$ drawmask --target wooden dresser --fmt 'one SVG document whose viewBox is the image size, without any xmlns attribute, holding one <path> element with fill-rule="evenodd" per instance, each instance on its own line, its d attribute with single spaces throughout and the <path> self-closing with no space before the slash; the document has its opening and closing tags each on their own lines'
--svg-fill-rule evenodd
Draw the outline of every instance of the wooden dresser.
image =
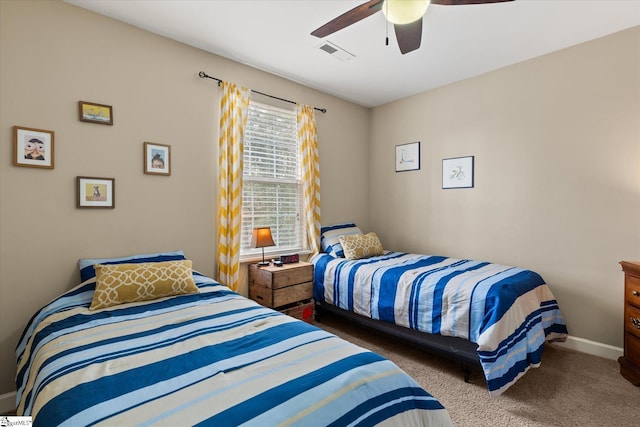
<svg viewBox="0 0 640 427">
<path fill-rule="evenodd" d="M 620 263 L 625 274 L 624 303 L 624 355 L 618 359 L 620 366 L 620 371 L 621 375 L 635 385 L 640 385 L 640 261 L 634 262 L 629 262 L 623 261 Z"/>
<path fill-rule="evenodd" d="M 311 323 L 313 319 L 314 310 L 313 293 L 313 265 L 305 261 L 281 266 L 265 266 L 261 267 L 255 264 L 249 265 L 249 297 L 264 306 L 273 308 L 286 314 Z"/>
</svg>

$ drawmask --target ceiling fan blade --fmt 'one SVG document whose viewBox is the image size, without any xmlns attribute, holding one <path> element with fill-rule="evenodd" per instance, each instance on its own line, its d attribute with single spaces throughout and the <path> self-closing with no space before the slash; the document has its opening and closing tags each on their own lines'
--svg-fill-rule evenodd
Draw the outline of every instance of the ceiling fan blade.
<svg viewBox="0 0 640 427">
<path fill-rule="evenodd" d="M 325 24 L 312 32 L 311 35 L 321 38 L 347 27 L 381 10 L 383 0 L 371 0 L 350 10 Z"/>
<path fill-rule="evenodd" d="M 459 5 L 480 4 L 497 3 L 515 1 L 513 0 L 431 0 L 431 4 L 444 5 Z"/>
<path fill-rule="evenodd" d="M 419 48 L 421 44 L 423 22 L 422 24 L 422 17 L 420 19 L 411 23 L 402 25 L 394 24 L 396 37 L 401 53 L 405 54 Z"/>
</svg>

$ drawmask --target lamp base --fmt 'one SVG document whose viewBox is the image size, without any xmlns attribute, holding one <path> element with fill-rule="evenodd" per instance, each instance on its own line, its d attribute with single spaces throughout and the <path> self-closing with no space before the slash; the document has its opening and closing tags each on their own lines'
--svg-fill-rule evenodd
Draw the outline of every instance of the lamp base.
<svg viewBox="0 0 640 427">
<path fill-rule="evenodd" d="M 264 248 L 263 246 L 262 248 L 262 262 L 258 262 L 258 267 L 264 267 L 269 265 L 269 262 L 265 261 Z"/>
</svg>

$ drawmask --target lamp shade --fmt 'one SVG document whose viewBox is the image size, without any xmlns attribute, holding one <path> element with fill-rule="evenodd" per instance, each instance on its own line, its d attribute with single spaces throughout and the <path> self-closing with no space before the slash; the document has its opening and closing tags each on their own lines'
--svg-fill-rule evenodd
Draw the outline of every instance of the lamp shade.
<svg viewBox="0 0 640 427">
<path fill-rule="evenodd" d="M 275 246 L 272 236 L 271 232 L 270 227 L 260 227 L 258 228 L 254 228 L 252 233 L 251 246 L 253 248 L 261 248 L 271 246 Z"/>
<path fill-rule="evenodd" d="M 385 0 L 382 7 L 382 11 L 388 21 L 394 24 L 403 25 L 413 22 L 421 18 L 425 14 L 427 9 L 430 4 L 430 0 Z"/>
</svg>

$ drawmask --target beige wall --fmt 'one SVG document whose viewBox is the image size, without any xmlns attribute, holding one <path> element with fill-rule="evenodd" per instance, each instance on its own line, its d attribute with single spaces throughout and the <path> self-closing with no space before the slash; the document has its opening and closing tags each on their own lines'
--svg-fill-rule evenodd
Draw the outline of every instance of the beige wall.
<svg viewBox="0 0 640 427">
<path fill-rule="evenodd" d="M 321 161 L 323 223 L 354 220 L 366 231 L 375 230 L 387 248 L 490 260 L 534 269 L 543 275 L 558 298 L 573 336 L 617 346 L 622 344 L 622 274 L 617 263 L 623 259 L 640 259 L 640 31 L 636 28 L 381 107 L 371 111 L 262 72 L 57 1 L 0 1 L 0 394 L 13 390 L 14 347 L 26 322 L 37 308 L 78 282 L 77 259 L 182 248 L 198 270 L 213 276 L 215 269 L 214 229 L 218 92 L 215 82 L 197 78 L 198 70 L 266 92 L 329 109 L 327 114 L 317 114 Z M 11 165 L 13 124 L 56 131 L 55 169 L 47 171 Z M 74 180 L 79 175 L 116 178 L 116 210 L 76 210 Z M 474 154 L 476 162 L 475 189 L 441 190 L 441 159 Z M 143 141 L 172 145 L 172 177 L 147 176 L 142 173 Z M 77 100 L 88 100 L 114 106 L 114 127 L 78 122 Z M 421 140 L 421 171 L 394 173 L 394 145 Z"/>
<path fill-rule="evenodd" d="M 367 225 L 367 165 L 360 161 L 368 142 L 369 110 L 277 77 L 152 34 L 71 5 L 56 1 L 0 1 L 0 394 L 14 390 L 13 378 L 15 371 L 14 347 L 27 321 L 39 307 L 79 282 L 78 258 L 125 255 L 133 253 L 183 249 L 200 272 L 215 275 L 215 211 L 219 93 L 215 81 L 197 78 L 199 71 L 275 95 L 328 109 L 328 114 L 317 114 L 321 163 L 348 167 L 350 179 L 339 173 L 325 173 L 322 178 L 323 191 L 333 196 L 323 199 L 323 215 L 327 221 L 353 219 Z M 12 126 L 16 125 L 55 131 L 55 170 L 12 167 Z M 75 207 L 75 176 L 115 177 L 116 205 L 115 210 L 80 210 Z M 172 174 L 169 178 L 142 174 L 144 140 L 172 146 Z M 114 106 L 114 127 L 78 122 L 77 103 L 80 99 Z"/>
<path fill-rule="evenodd" d="M 544 277 L 559 301 L 572 336 L 621 347 L 623 318 L 623 277 L 618 261 L 640 259 L 640 27 L 635 28 L 373 109 L 370 125 L 371 225 L 387 248 L 493 261 L 533 269 Z M 475 155 L 475 187 L 471 189 L 441 190 L 442 158 Z M 421 140 L 421 170 L 413 172 L 394 173 L 394 145 Z"/>
</svg>

